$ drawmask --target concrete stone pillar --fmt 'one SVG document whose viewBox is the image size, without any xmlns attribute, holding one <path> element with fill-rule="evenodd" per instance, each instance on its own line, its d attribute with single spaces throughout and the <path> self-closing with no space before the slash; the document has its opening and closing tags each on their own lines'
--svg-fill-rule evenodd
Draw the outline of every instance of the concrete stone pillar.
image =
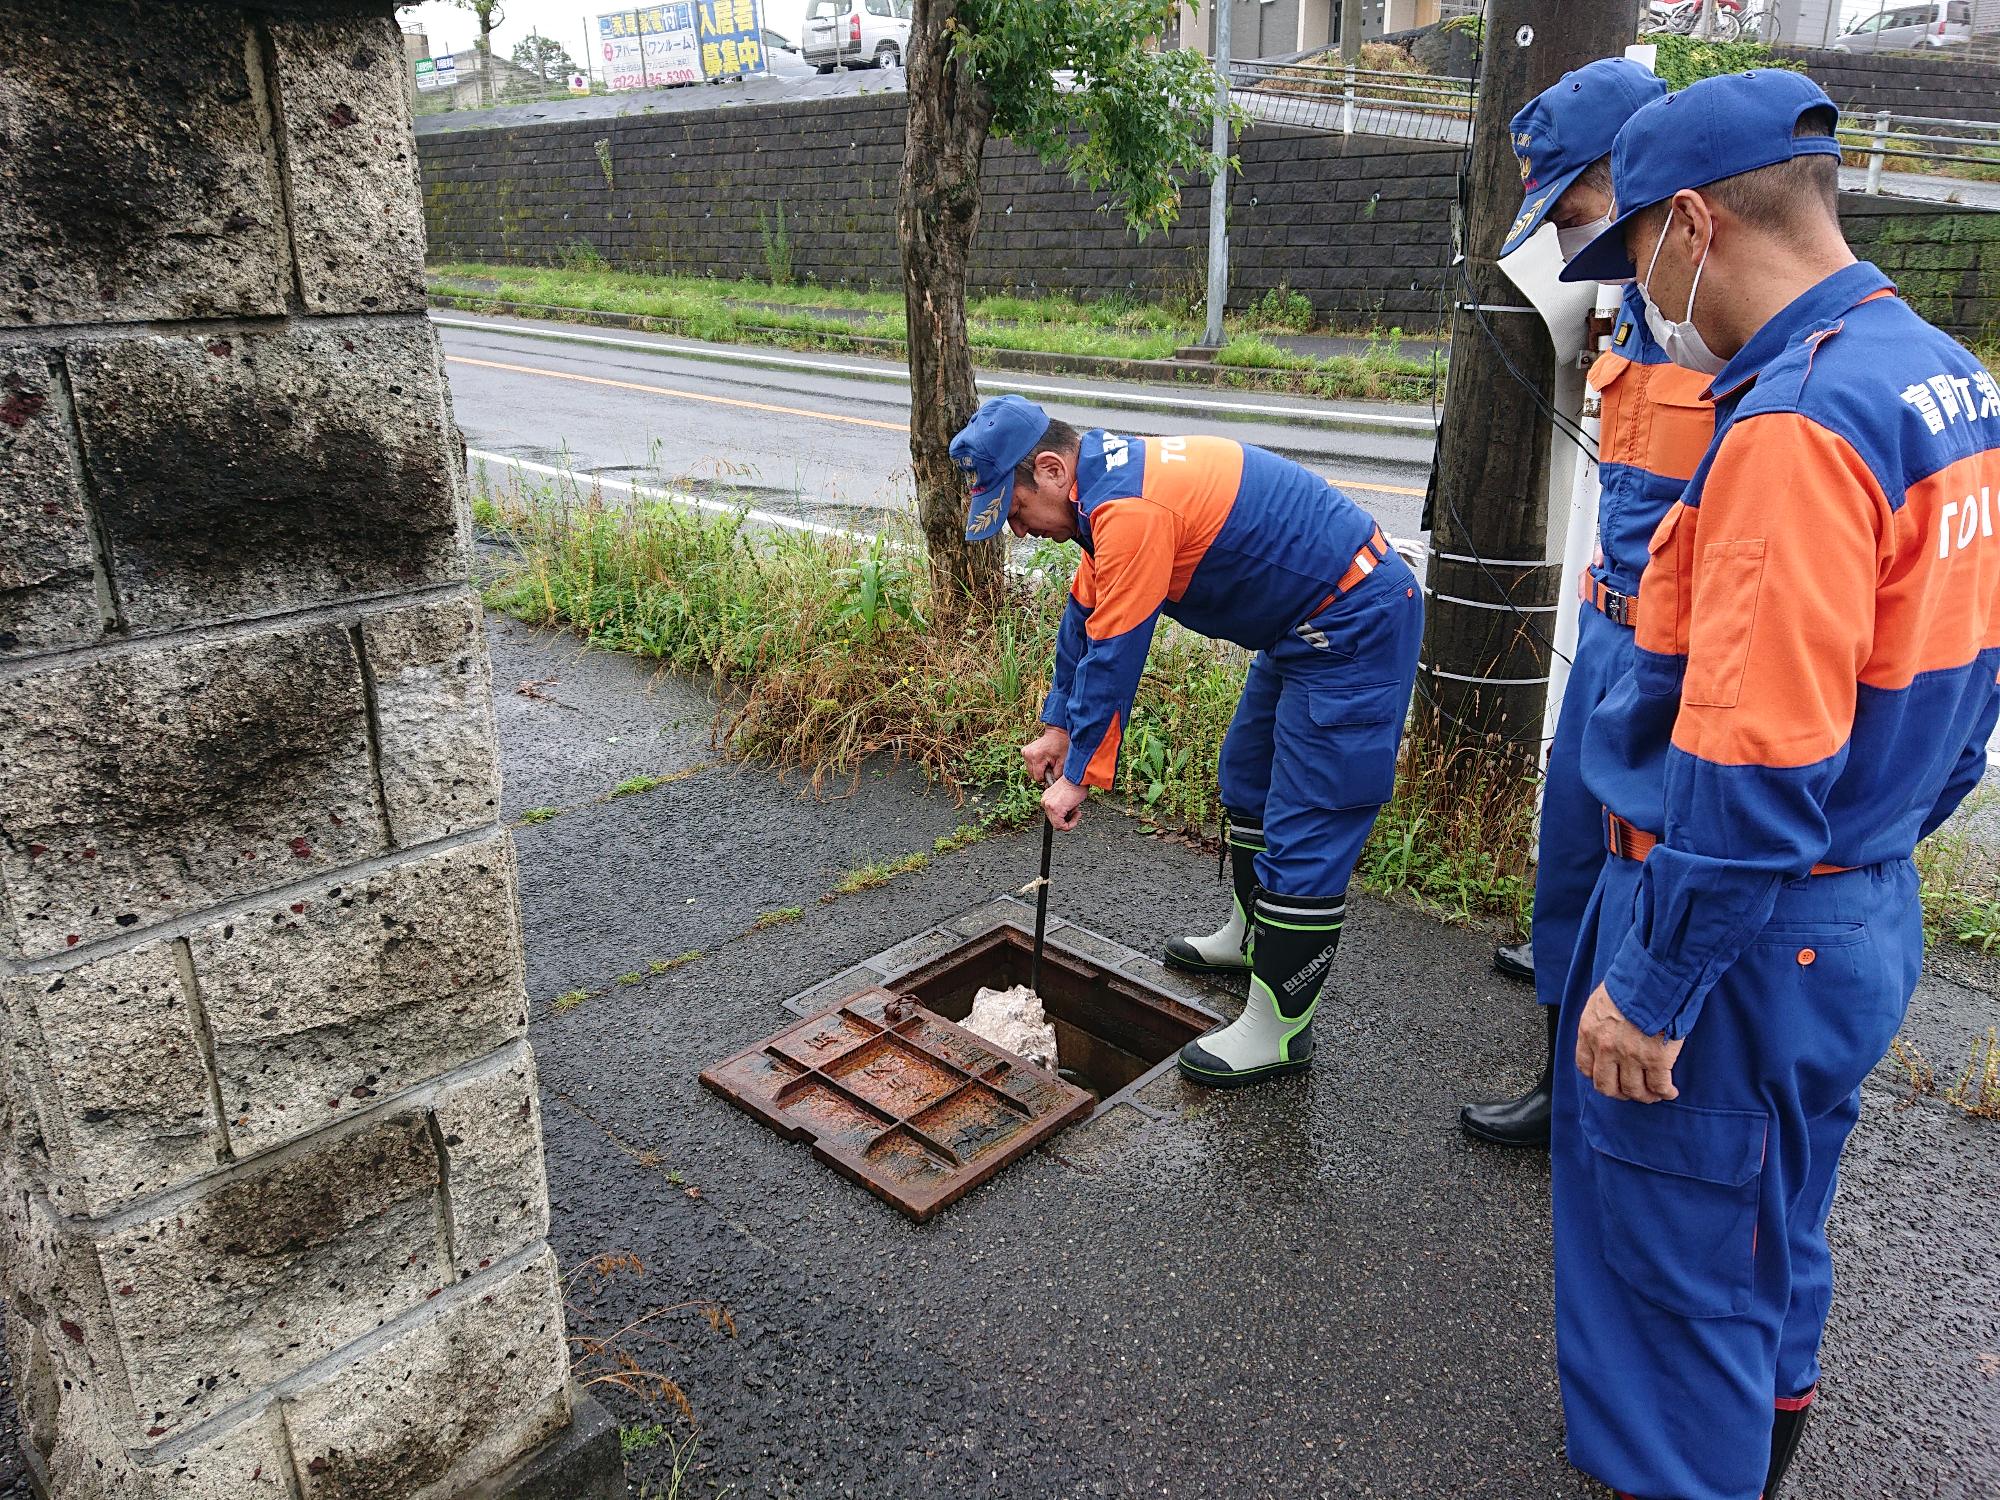
<svg viewBox="0 0 2000 1500">
<path fill-rule="evenodd" d="M 161 4 L 0 0 L 0 535 L 0 1047 L 5 1059 L 0 1191 L 9 1346 L 30 1458 L 46 1490 L 64 1499 L 375 1500 L 481 1494 L 622 1495 L 614 1431 L 579 1456 L 525 1010 L 511 842 L 499 825 L 488 662 L 468 573 L 469 519 L 440 353 L 423 313 L 422 226 L 400 37 L 387 0 Z"/>
</svg>

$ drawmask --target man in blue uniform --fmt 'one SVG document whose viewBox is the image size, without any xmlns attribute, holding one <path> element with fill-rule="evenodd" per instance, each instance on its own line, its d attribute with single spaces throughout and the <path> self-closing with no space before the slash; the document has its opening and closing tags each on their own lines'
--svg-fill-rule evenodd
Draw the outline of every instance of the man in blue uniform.
<svg viewBox="0 0 2000 1500">
<path fill-rule="evenodd" d="M 1546 1020 L 1547 1051 L 1536 1083 L 1518 1099 L 1464 1106 L 1459 1119 L 1468 1135 L 1497 1145 L 1548 1147 L 1557 1010 L 1586 902 L 1606 857 L 1600 807 L 1583 786 L 1578 763 L 1585 723 L 1631 664 L 1648 538 L 1691 476 L 1712 434 L 1712 412 L 1701 396 L 1707 377 L 1673 365 L 1648 330 L 1639 289 L 1627 287 L 1608 350 L 1593 363 L 1588 381 L 1602 407 L 1598 453 L 1601 488 L 1596 555 L 1578 584 L 1581 597 L 1578 637 L 1547 764 L 1541 809 L 1530 961 L 1523 964 L 1519 949 L 1502 949 L 1495 961 L 1505 972 L 1528 971 Z M 1546 222 L 1553 222 L 1567 257 L 1611 221 L 1610 155 L 1617 132 L 1638 108 L 1666 94 L 1665 84 L 1643 67 L 1624 59 L 1606 59 L 1573 71 L 1528 104 L 1511 122 L 1512 141 L 1521 165 L 1525 201 L 1500 253 L 1511 254 Z"/>
<path fill-rule="evenodd" d="M 1710 374 L 1717 433 L 1685 493 L 1652 537 L 1632 669 L 1590 719 L 1581 756 L 1584 781 L 1603 807 L 1609 855 L 1586 913 L 1561 1013 L 1561 1047 L 1577 1066 L 1558 1070 L 1553 1145 L 1558 1360 L 1571 1462 L 1626 1495 L 1661 1500 L 1774 1500 L 1819 1386 L 1818 1350 L 1833 1290 L 1825 1224 L 1863 1080 L 1897 1034 L 1922 961 L 1914 849 L 1977 784 L 2000 702 L 2000 387 L 1963 346 L 1924 323 L 1841 237 L 1832 103 L 1802 74 L 1760 71 L 1708 79 L 1639 110 L 1618 136 L 1612 160 L 1618 219 L 1570 261 L 1565 278 L 1638 279 L 1657 338 L 1678 364 Z"/>
<path fill-rule="evenodd" d="M 1420 647 L 1422 607 L 1416 580 L 1367 512 L 1308 470 L 1260 449 L 1215 437 L 1127 438 L 1099 430 L 1078 433 L 1016 395 L 989 400 L 951 444 L 954 457 L 974 475 L 967 539 L 986 539 L 1007 525 L 1017 534 L 1079 543 L 1082 553 L 1061 627 L 1042 735 L 1022 750 L 1030 776 L 1049 783 L 1042 804 L 1055 827 L 1074 828 L 1089 786 L 1111 787 L 1119 745 L 1159 617 L 1254 650 L 1247 683 L 1221 752 L 1220 784 L 1231 827 L 1239 936 L 1228 958 L 1250 970 L 1250 995 L 1241 1017 L 1184 1047 L 1179 1064 L 1187 1078 L 1217 1088 L 1252 1083 L 1305 1069 L 1313 1056 L 1311 1021 L 1340 936 L 1348 881 L 1377 811 L 1390 795 Z"/>
</svg>

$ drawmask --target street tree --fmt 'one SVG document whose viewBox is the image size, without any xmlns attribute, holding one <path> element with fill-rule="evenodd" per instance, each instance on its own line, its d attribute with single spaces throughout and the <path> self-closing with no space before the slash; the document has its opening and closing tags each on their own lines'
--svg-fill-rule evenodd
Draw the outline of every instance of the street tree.
<svg viewBox="0 0 2000 1500">
<path fill-rule="evenodd" d="M 1208 62 L 1194 52 L 1154 50 L 1176 17 L 1173 0 L 915 0 L 906 67 L 909 110 L 899 196 L 899 222 L 912 393 L 911 452 L 918 507 L 941 607 L 988 607 L 1000 597 L 1004 544 L 964 542 L 965 482 L 949 455 L 949 441 L 977 406 L 965 311 L 968 261 L 980 214 L 980 165 L 989 133 L 1033 150 L 1097 193 L 1141 236 L 1170 228 L 1178 216 L 1182 180 L 1219 165 L 1205 146 L 1218 108 Z"/>
<path fill-rule="evenodd" d="M 575 61 L 561 44 L 550 38 L 535 33 L 515 44 L 512 53 L 513 63 L 547 81 L 565 80 L 571 75 L 581 71 Z"/>
</svg>

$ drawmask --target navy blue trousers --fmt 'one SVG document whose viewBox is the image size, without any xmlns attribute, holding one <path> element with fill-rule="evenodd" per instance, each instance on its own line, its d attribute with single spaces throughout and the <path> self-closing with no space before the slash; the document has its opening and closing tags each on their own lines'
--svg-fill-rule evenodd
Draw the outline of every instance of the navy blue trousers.
<svg viewBox="0 0 2000 1500">
<path fill-rule="evenodd" d="M 1258 883 L 1273 894 L 1317 898 L 1343 894 L 1378 811 L 1391 795 L 1422 637 L 1423 603 L 1413 572 L 1393 550 L 1361 583 L 1252 661 L 1245 688 L 1222 746 L 1218 778 L 1224 806 L 1264 827 L 1266 847 L 1255 859 Z"/>
<path fill-rule="evenodd" d="M 1580 1012 L 1633 923 L 1640 864 L 1609 857 L 1589 902 L 1563 1000 L 1557 1049 L 1552 1152 L 1558 1365 L 1571 1463 L 1636 1500 L 1757 1500 L 1766 1473 L 1774 1407 L 1810 1392 L 1819 1380 L 1818 1350 L 1833 1291 L 1826 1227 L 1841 1152 L 1859 1114 L 1861 1083 L 1893 1042 L 1918 978 L 1923 945 L 1915 868 L 1908 860 L 1795 881 L 1782 888 L 1771 919 L 1715 984 L 1674 1068 L 1678 1099 L 1651 1105 L 1605 1099 L 1573 1066 Z"/>
</svg>

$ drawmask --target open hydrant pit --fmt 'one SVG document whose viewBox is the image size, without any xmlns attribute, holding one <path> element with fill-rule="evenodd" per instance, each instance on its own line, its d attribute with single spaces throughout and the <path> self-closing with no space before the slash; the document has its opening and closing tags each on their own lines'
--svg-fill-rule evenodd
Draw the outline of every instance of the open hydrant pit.
<svg viewBox="0 0 2000 1500">
<path fill-rule="evenodd" d="M 1039 995 L 1057 1038 L 1058 1074 L 1052 1074 L 953 1024 L 970 1015 L 976 990 L 1026 983 L 1033 939 L 1004 923 L 906 969 L 887 964 L 865 972 L 884 976 L 701 1073 L 703 1085 L 788 1138 L 810 1142 L 815 1156 L 921 1223 L 1059 1130 L 1137 1089 L 1171 1063 L 1180 1046 L 1216 1023 L 1208 1013 L 1051 940 L 1044 954 Z"/>
<path fill-rule="evenodd" d="M 1093 1094 L 1101 1103 L 1143 1081 L 1177 1054 L 1182 1045 L 1218 1024 L 1218 1018 L 1062 946 L 1059 938 L 1051 938 L 1045 950 L 1039 991 L 1045 1014 L 1056 1030 L 1059 1076 Z M 1000 989 L 1028 982 L 1033 938 L 1014 926 L 1003 925 L 939 957 L 883 979 L 883 987 L 915 998 L 926 1008 L 952 1021 L 963 1021 L 970 1013 L 975 992 L 982 987 Z"/>
</svg>

